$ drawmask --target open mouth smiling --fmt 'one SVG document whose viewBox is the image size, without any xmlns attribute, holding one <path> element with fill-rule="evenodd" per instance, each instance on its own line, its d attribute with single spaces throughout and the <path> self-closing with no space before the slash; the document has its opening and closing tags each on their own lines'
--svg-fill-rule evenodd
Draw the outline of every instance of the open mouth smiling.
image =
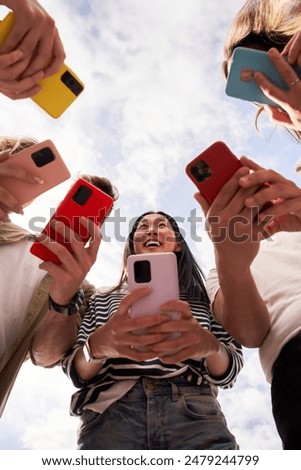
<svg viewBox="0 0 301 470">
<path fill-rule="evenodd" d="M 155 240 L 149 240 L 143 245 L 148 248 L 151 247 L 160 247 L 160 245 L 161 245 L 159 241 Z"/>
</svg>

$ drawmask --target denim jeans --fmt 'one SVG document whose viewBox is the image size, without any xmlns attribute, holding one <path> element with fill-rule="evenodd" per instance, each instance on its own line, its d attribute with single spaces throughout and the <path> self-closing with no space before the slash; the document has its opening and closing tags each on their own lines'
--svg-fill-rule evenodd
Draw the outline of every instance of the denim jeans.
<svg viewBox="0 0 301 470">
<path fill-rule="evenodd" d="M 90 449 L 157 450 L 179 449 L 186 450 L 201 449 L 205 450 L 238 449 L 234 436 L 228 430 L 225 419 L 215 395 L 208 384 L 196 385 L 190 385 L 184 377 L 168 379 L 157 379 L 141 378 L 124 397 L 112 405 L 102 414 L 89 410 L 84 411 L 78 433 L 78 449 Z"/>
</svg>

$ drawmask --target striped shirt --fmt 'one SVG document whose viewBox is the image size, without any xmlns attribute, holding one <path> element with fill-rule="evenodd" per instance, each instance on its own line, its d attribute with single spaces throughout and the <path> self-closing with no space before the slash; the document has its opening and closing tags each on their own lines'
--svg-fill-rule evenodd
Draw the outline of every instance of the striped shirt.
<svg viewBox="0 0 301 470">
<path fill-rule="evenodd" d="M 101 400 L 101 392 L 107 390 L 118 381 L 138 379 L 144 376 L 152 378 L 170 378 L 184 374 L 188 381 L 194 384 L 201 384 L 203 380 L 213 385 L 226 389 L 232 387 L 243 365 L 242 348 L 214 319 L 207 305 L 200 301 L 189 301 L 191 312 L 203 328 L 211 332 L 227 349 L 230 359 L 229 367 L 224 376 L 217 378 L 212 377 L 206 366 L 206 360 L 198 361 L 191 359 L 172 365 L 163 363 L 158 359 L 142 362 L 138 362 L 125 358 L 110 358 L 105 361 L 97 375 L 87 383 L 79 378 L 74 366 L 74 357 L 78 348 L 82 346 L 90 335 L 98 328 L 105 324 L 108 320 L 117 310 L 126 292 L 126 287 L 122 290 L 109 293 L 103 293 L 98 289 L 90 300 L 89 305 L 78 333 L 76 345 L 62 361 L 62 369 L 72 381 L 75 386 L 80 389 L 72 397 L 70 410 L 72 415 L 80 415 L 83 411 L 83 407 Z M 180 295 L 181 300 L 187 301 L 186 296 Z"/>
</svg>

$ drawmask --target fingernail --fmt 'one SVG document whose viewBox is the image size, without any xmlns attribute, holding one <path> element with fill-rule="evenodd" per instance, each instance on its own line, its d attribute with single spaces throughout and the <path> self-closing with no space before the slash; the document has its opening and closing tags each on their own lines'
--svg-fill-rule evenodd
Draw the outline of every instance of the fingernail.
<svg viewBox="0 0 301 470">
<path fill-rule="evenodd" d="M 43 184 L 44 182 L 44 180 L 38 177 L 34 177 L 34 180 L 39 184 Z"/>
</svg>

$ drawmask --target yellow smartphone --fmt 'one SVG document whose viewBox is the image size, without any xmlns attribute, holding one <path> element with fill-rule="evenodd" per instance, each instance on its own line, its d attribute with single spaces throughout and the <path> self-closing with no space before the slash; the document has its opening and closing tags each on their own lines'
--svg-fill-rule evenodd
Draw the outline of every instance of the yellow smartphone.
<svg viewBox="0 0 301 470">
<path fill-rule="evenodd" d="M 63 113 L 79 95 L 84 89 L 84 85 L 72 70 L 67 65 L 63 64 L 59 71 L 55 74 L 45 79 L 42 79 L 39 83 L 43 89 L 39 93 L 31 98 L 34 102 L 38 105 L 52 117 L 56 118 L 60 117 Z M 0 23 L 0 48 L 7 36 L 13 27 L 15 22 L 15 17 L 13 12 L 10 12 Z"/>
</svg>

